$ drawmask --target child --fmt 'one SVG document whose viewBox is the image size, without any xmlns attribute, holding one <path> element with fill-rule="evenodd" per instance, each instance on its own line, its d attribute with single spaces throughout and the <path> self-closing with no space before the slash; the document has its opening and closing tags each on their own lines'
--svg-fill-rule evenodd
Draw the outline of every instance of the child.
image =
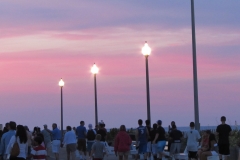
<svg viewBox="0 0 240 160">
<path fill-rule="evenodd" d="M 98 134 L 96 136 L 96 141 L 92 146 L 91 157 L 89 158 L 94 157 L 93 160 L 103 160 L 104 154 L 103 150 L 104 151 L 106 152 L 106 150 L 104 144 L 100 142 L 101 138 L 101 136 L 102 135 Z"/>
<path fill-rule="evenodd" d="M 33 148 L 31 152 L 31 157 L 33 157 L 33 160 L 46 160 L 46 157 L 47 153 L 45 147 L 44 147 L 41 145 L 43 141 L 42 138 L 37 136 L 37 137 L 34 138 L 34 142 L 36 146 L 36 147 Z"/>
</svg>

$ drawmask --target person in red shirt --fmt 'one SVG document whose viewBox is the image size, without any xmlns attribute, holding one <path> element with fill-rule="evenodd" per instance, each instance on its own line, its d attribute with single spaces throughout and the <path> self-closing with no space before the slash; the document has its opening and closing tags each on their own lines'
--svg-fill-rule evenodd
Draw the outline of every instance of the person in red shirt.
<svg viewBox="0 0 240 160">
<path fill-rule="evenodd" d="M 125 125 L 121 125 L 120 128 L 120 130 L 116 136 L 115 141 L 114 150 L 117 157 L 117 155 L 119 156 L 119 160 L 123 160 L 123 156 L 125 160 L 129 159 L 128 158 L 128 156 L 130 152 L 130 147 L 132 143 L 132 141 L 130 137 L 126 131 L 126 129 Z"/>
<path fill-rule="evenodd" d="M 46 160 L 46 154 L 47 156 L 46 148 L 41 145 L 43 141 L 41 137 L 35 137 L 34 139 L 34 143 L 36 143 L 36 147 L 33 148 L 31 152 L 31 156 L 28 158 L 32 157 L 33 159 L 34 160 Z"/>
</svg>

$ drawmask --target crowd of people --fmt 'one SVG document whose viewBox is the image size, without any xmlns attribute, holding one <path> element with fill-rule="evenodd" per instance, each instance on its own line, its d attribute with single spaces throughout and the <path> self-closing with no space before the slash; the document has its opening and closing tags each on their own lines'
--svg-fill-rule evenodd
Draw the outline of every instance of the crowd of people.
<svg viewBox="0 0 240 160">
<path fill-rule="evenodd" d="M 88 129 L 86 129 L 84 121 L 80 121 L 80 124 L 77 128 L 69 126 L 66 127 L 66 132 L 62 135 L 61 131 L 58 128 L 56 123 L 52 123 L 52 130 L 48 129 L 48 127 L 45 123 L 43 131 L 39 127 L 35 127 L 31 133 L 27 126 L 19 125 L 12 121 L 6 124 L 1 134 L 0 155 L 2 160 L 10 159 L 11 160 L 25 160 L 29 159 L 38 160 L 46 160 L 50 158 L 50 153 L 54 153 L 56 160 L 59 160 L 60 147 L 65 146 L 67 155 L 64 159 L 70 160 L 71 156 L 73 159 L 76 155 L 76 151 L 78 151 L 83 160 L 89 159 L 98 160 L 102 160 L 107 152 L 105 143 L 107 132 L 105 125 L 102 121 L 93 128 L 92 124 L 88 124 Z M 216 133 L 212 133 L 208 130 L 202 132 L 202 136 L 201 137 L 199 131 L 195 130 L 195 126 L 194 122 L 190 122 L 190 129 L 183 134 L 177 127 L 174 121 L 171 122 L 171 128 L 169 125 L 168 137 L 162 125 L 162 121 L 158 120 L 151 128 L 149 119 L 145 121 L 146 126 L 143 126 L 143 121 L 139 118 L 138 123 L 139 127 L 136 128 L 135 135 L 137 153 L 135 156 L 135 160 L 139 159 L 141 153 L 143 155 L 145 160 L 150 159 L 151 155 L 156 160 L 161 160 L 163 156 L 167 156 L 164 150 L 168 140 L 168 145 L 169 157 L 173 157 L 180 152 L 183 138 L 187 139 L 187 145 L 185 150 L 188 154 L 189 160 L 193 159 L 196 160 L 207 160 L 208 155 L 209 156 L 219 155 L 220 159 L 228 160 L 227 159 L 230 153 L 229 148 L 229 136 L 231 133 L 231 127 L 225 123 L 227 118 L 223 116 L 221 119 L 222 125 L 217 126 Z M 121 125 L 119 131 L 114 140 L 114 149 L 116 156 L 118 156 L 120 160 L 127 160 L 133 146 L 131 137 L 127 132 L 125 125 Z M 218 136 L 218 140 L 216 139 L 216 135 Z"/>
</svg>

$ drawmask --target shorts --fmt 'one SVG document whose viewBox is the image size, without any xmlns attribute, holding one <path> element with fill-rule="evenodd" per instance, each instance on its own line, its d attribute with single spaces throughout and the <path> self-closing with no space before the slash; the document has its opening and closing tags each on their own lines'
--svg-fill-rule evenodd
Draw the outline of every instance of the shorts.
<svg viewBox="0 0 240 160">
<path fill-rule="evenodd" d="M 66 145 L 66 149 L 67 153 L 74 152 L 76 151 L 76 143 L 71 143 L 73 144 L 68 144 Z"/>
<path fill-rule="evenodd" d="M 53 140 L 52 143 L 52 152 L 55 153 L 59 153 L 60 147 L 60 142 L 61 144 L 60 140 Z"/>
<path fill-rule="evenodd" d="M 86 150 L 86 139 L 78 139 L 78 143 L 76 144 L 78 144 L 77 148 L 80 152 L 81 151 L 85 152 Z"/>
<path fill-rule="evenodd" d="M 212 156 L 218 156 L 218 153 L 215 151 L 211 151 Z"/>
<path fill-rule="evenodd" d="M 151 143 L 150 140 L 147 144 L 147 152 L 151 152 Z"/>
<path fill-rule="evenodd" d="M 171 143 L 170 154 L 171 155 L 175 154 L 180 153 L 181 145 L 181 143 Z"/>
<path fill-rule="evenodd" d="M 188 158 L 195 158 L 196 160 L 197 156 L 197 151 L 188 151 Z"/>
<path fill-rule="evenodd" d="M 94 141 L 90 142 L 87 142 L 87 151 L 90 152 L 91 152 L 92 148 L 92 146 L 94 143 Z"/>
<path fill-rule="evenodd" d="M 128 152 L 118 152 L 118 155 L 121 156 L 128 156 L 130 153 L 130 151 L 126 151 Z"/>
<path fill-rule="evenodd" d="M 147 152 L 147 143 L 140 143 L 138 147 L 139 147 L 138 152 L 140 154 L 148 153 Z"/>
<path fill-rule="evenodd" d="M 230 151 L 229 146 L 230 148 L 229 144 L 218 144 L 219 152 L 219 154 L 224 155 L 230 155 Z"/>
<path fill-rule="evenodd" d="M 157 146 L 158 153 L 159 151 L 160 153 L 163 152 L 166 145 L 166 141 L 158 141 Z"/>
<path fill-rule="evenodd" d="M 157 144 L 152 144 L 152 154 L 155 155 L 158 153 L 157 150 Z"/>
</svg>

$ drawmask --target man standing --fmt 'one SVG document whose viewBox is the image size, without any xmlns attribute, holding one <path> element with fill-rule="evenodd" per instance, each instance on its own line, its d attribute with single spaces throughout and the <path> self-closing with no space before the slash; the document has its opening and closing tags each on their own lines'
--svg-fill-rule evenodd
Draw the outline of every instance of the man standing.
<svg viewBox="0 0 240 160">
<path fill-rule="evenodd" d="M 80 121 L 80 126 L 78 126 L 76 130 L 76 134 L 78 137 L 78 143 L 77 141 L 78 145 L 78 150 L 79 150 L 81 155 L 82 155 L 81 152 L 83 152 L 85 157 L 86 157 L 86 128 L 84 127 L 85 123 L 84 121 Z"/>
<path fill-rule="evenodd" d="M 13 136 L 16 134 L 16 123 L 12 121 L 10 121 L 9 126 L 9 131 L 3 134 L 2 138 L 1 139 L 0 153 L 1 157 L 5 158 L 4 159 L 6 158 L 5 151 L 6 153 L 6 149 L 10 141 L 10 140 L 12 137 Z"/>
<path fill-rule="evenodd" d="M 162 160 L 163 154 L 164 149 L 166 145 L 166 137 L 165 133 L 166 135 L 164 128 L 162 126 L 162 121 L 160 120 L 158 120 L 157 123 L 158 126 L 157 131 L 155 138 L 153 142 L 153 144 L 156 144 L 157 141 L 157 150 L 159 154 L 159 160 Z"/>
<path fill-rule="evenodd" d="M 147 153 L 148 159 L 151 159 L 151 151 L 152 153 L 151 144 L 151 138 L 152 137 L 148 136 L 147 149 Z M 150 134 L 151 128 L 150 124 L 150 120 L 146 120 L 145 122 L 147 130 L 148 130 L 149 136 Z"/>
<path fill-rule="evenodd" d="M 170 151 L 170 155 L 172 155 L 180 153 L 181 145 L 181 140 L 183 137 L 183 135 L 181 131 L 177 130 L 176 126 L 174 123 L 172 126 L 172 131 L 171 131 L 169 136 L 172 143 L 171 146 Z"/>
<path fill-rule="evenodd" d="M 201 138 L 199 132 L 193 128 L 195 128 L 195 126 L 194 122 L 191 122 L 190 125 L 190 130 L 186 132 L 184 138 L 187 138 L 187 148 L 189 160 L 193 159 L 197 159 L 197 154 L 199 142 L 200 138 Z"/>
<path fill-rule="evenodd" d="M 53 130 L 51 132 L 50 130 L 46 128 L 46 132 L 47 130 L 50 134 L 51 133 L 53 141 L 52 139 L 52 151 L 55 155 L 56 160 L 59 160 L 59 154 L 61 142 L 61 131 L 57 128 L 57 124 L 55 123 L 53 123 L 52 126 Z"/>
<path fill-rule="evenodd" d="M 232 130 L 230 126 L 224 122 L 226 122 L 226 117 L 224 116 L 222 116 L 221 119 L 222 124 L 221 124 L 217 126 L 216 135 L 217 133 L 219 137 L 218 144 L 219 150 L 219 154 L 222 155 L 223 159 L 226 160 L 227 160 L 228 157 L 230 153 L 229 146 L 230 148 L 229 143 L 229 136 Z"/>
<path fill-rule="evenodd" d="M 66 145 L 67 156 L 67 160 L 70 160 L 70 154 L 72 157 L 72 159 L 75 159 L 76 143 L 76 136 L 71 130 L 73 129 L 69 126 L 68 125 L 66 129 L 67 131 L 64 136 L 63 144 Z"/>
<path fill-rule="evenodd" d="M 149 135 L 148 131 L 146 127 L 142 126 L 143 121 L 140 119 L 139 118 L 138 123 L 139 127 L 137 128 L 136 133 L 136 141 L 137 145 L 136 145 L 138 148 L 138 153 L 135 158 L 137 160 L 140 154 L 144 154 L 144 159 L 146 160 L 147 158 L 147 144 Z"/>
<path fill-rule="evenodd" d="M 43 134 L 44 138 L 44 142 L 47 153 L 47 158 L 51 157 L 50 156 L 50 154 L 51 150 L 50 152 L 51 146 L 51 135 L 48 131 L 47 132 L 48 128 L 46 124 L 42 126 L 44 126 L 44 128 L 41 133 Z"/>
<path fill-rule="evenodd" d="M 174 120 L 173 122 L 172 120 L 171 125 L 171 127 L 169 124 L 169 128 L 168 133 L 170 135 L 173 129 L 173 125 L 176 125 Z M 168 151 L 170 152 L 171 145 L 172 141 L 170 140 L 168 140 Z"/>
</svg>

